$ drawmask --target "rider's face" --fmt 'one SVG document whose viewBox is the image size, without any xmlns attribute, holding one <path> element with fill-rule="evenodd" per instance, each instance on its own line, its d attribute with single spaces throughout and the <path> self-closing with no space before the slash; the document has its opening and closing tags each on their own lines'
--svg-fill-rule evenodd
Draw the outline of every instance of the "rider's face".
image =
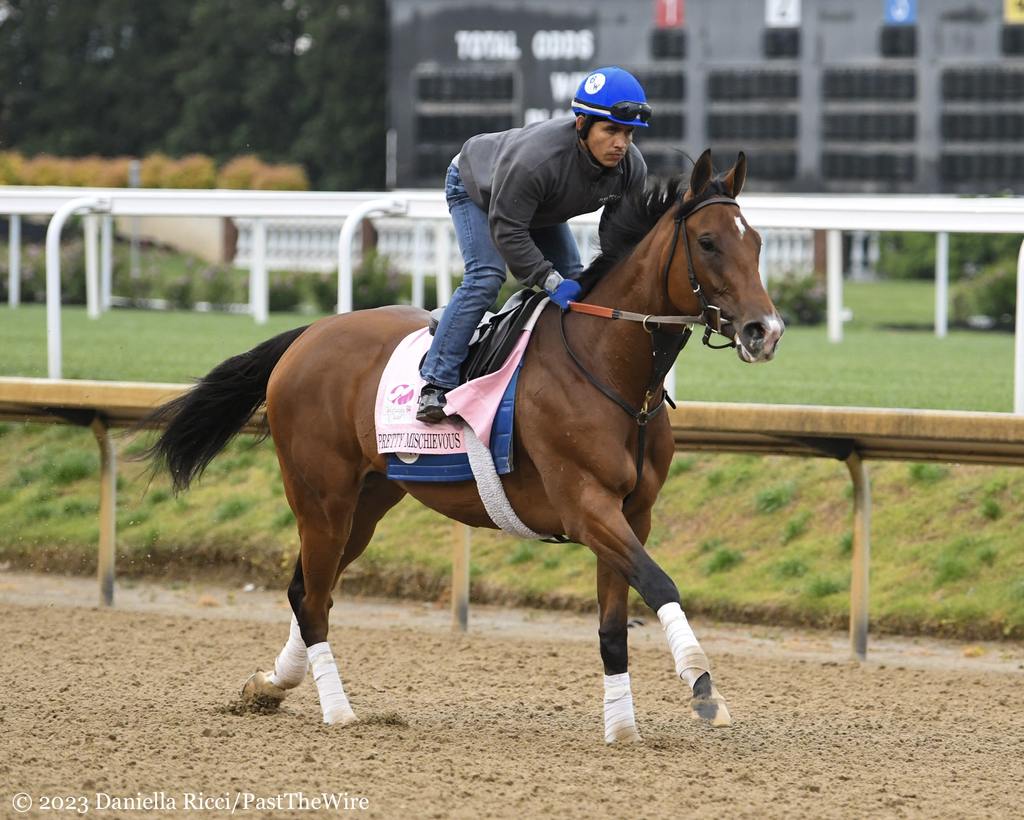
<svg viewBox="0 0 1024 820">
<path fill-rule="evenodd" d="M 632 141 L 634 128 L 606 120 L 597 120 L 592 126 L 585 141 L 588 148 L 595 160 L 605 167 L 613 168 L 623 159 Z M 577 127 L 583 124 L 580 116 L 577 120 Z"/>
</svg>

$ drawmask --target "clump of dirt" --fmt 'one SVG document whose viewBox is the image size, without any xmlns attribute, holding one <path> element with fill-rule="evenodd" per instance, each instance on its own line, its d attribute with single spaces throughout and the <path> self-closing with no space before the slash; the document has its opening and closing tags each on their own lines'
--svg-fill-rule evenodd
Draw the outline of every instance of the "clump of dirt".
<svg viewBox="0 0 1024 820">
<path fill-rule="evenodd" d="M 239 696 L 227 704 L 220 707 L 216 710 L 218 713 L 239 716 L 254 714 L 264 715 L 278 713 L 281 701 L 276 699 L 260 695 L 255 695 L 250 697 Z"/>
<path fill-rule="evenodd" d="M 376 713 L 372 714 L 365 718 L 361 718 L 362 724 L 377 725 L 396 726 L 406 728 L 410 725 L 397 711 L 387 711 L 389 712 Z"/>
</svg>

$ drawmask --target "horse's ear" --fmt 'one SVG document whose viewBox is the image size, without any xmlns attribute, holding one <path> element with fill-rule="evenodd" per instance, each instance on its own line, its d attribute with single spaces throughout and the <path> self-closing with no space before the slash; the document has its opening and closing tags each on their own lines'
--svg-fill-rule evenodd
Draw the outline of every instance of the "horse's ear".
<svg viewBox="0 0 1024 820">
<path fill-rule="evenodd" d="M 744 152 L 740 151 L 736 163 L 725 176 L 724 181 L 725 185 L 731 192 L 731 197 L 736 198 L 742 190 L 745 181 L 747 166 L 746 158 Z"/>
<path fill-rule="evenodd" d="M 706 149 L 701 155 L 695 163 L 690 177 L 689 186 L 685 199 L 688 200 L 701 195 L 711 180 L 713 174 L 711 149 Z"/>
</svg>

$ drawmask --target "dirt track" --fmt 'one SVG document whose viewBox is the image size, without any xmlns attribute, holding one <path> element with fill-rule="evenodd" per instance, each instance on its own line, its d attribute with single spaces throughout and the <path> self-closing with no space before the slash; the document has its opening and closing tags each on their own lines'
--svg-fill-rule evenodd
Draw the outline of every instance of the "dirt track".
<svg viewBox="0 0 1024 820">
<path fill-rule="evenodd" d="M 685 817 L 820 817 L 825 816 L 1020 817 L 1024 791 L 1024 647 L 892 640 L 875 642 L 867 665 L 848 663 L 844 635 L 696 624 L 736 722 L 731 729 L 714 731 L 693 723 L 656 618 L 631 631 L 631 669 L 643 746 L 607 749 L 602 742 L 600 668 L 594 623 L 583 617 L 475 608 L 469 636 L 452 636 L 446 610 L 424 605 L 342 601 L 334 608 L 332 642 L 350 698 L 363 723 L 342 731 L 321 726 L 314 688 L 308 679 L 275 715 L 235 715 L 230 708 L 239 684 L 252 667 L 270 665 L 287 631 L 283 594 L 145 585 L 119 590 L 116 610 L 96 610 L 94 581 L 0 573 L 4 694 L 0 701 L 0 816 L 13 816 L 12 797 L 22 791 L 34 799 L 33 817 L 45 795 L 89 800 L 90 814 L 104 816 L 226 816 L 225 802 L 263 800 L 266 816 L 311 816 L 313 812 L 272 810 L 277 794 L 334 792 L 367 798 L 368 810 L 326 810 L 323 815 L 391 817 Z M 164 809 L 97 811 L 96 793 L 161 801 Z M 185 795 L 202 793 L 211 811 L 186 812 Z"/>
</svg>

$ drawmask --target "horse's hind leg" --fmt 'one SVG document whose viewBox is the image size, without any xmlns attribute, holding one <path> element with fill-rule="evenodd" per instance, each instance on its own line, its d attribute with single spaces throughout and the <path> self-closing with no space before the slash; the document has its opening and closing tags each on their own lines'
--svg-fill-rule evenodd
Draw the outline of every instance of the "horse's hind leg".
<svg viewBox="0 0 1024 820">
<path fill-rule="evenodd" d="M 628 583 L 624 577 L 606 562 L 599 560 L 597 564 L 597 582 L 600 624 L 599 628 L 600 648 L 604 669 L 604 718 L 606 743 L 624 743 L 643 742 L 636 726 L 630 680 L 628 672 L 627 623 Z"/>
<path fill-rule="evenodd" d="M 297 619 L 293 613 L 287 642 L 277 657 L 272 672 L 256 671 L 247 679 L 242 689 L 242 700 L 254 705 L 272 707 L 279 705 L 289 690 L 295 688 L 304 680 L 308 664 L 306 646 L 302 638 Z M 299 556 L 288 592 L 297 587 L 301 591 L 303 583 L 301 557 Z"/>
<path fill-rule="evenodd" d="M 350 530 L 342 551 L 323 549 L 322 545 L 338 542 L 331 538 L 324 539 L 322 532 L 303 527 L 302 548 L 288 592 L 293 614 L 289 639 L 277 658 L 273 673 L 258 672 L 251 677 L 242 692 L 249 700 L 281 701 L 290 689 L 302 682 L 313 653 L 308 650 L 297 614 L 304 611 L 308 613 L 325 612 L 324 619 L 309 618 L 311 648 L 326 642 L 326 615 L 333 603 L 331 592 L 344 569 L 360 556 L 370 542 L 376 525 L 386 512 L 404 496 L 404 490 L 380 475 L 371 473 L 364 479 L 350 522 Z M 321 657 L 314 671 L 326 723 L 348 723 L 356 719 L 347 700 L 332 654 L 328 651 L 316 653 Z M 336 706 L 330 715 L 324 704 L 324 685 L 327 689 L 328 701 Z M 322 588 L 322 578 L 331 578 L 330 584 L 326 589 L 326 605 Z M 314 587 L 311 594 L 307 587 Z"/>
</svg>

